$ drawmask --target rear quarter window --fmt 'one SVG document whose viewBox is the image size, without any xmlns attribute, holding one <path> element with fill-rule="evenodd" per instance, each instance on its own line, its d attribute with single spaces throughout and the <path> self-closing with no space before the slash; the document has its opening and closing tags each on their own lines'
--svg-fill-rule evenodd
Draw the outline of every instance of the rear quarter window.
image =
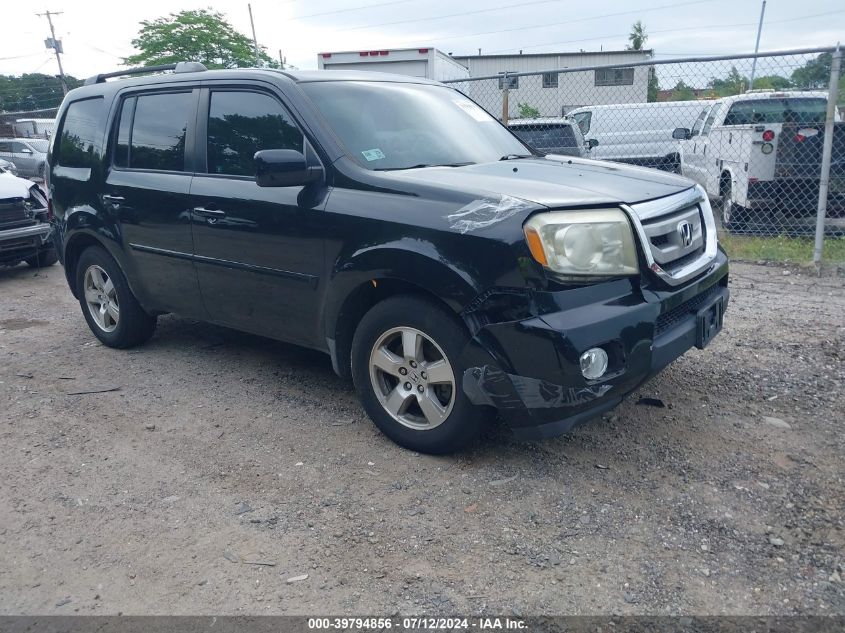
<svg viewBox="0 0 845 633">
<path fill-rule="evenodd" d="M 99 155 L 103 134 L 104 100 L 102 96 L 73 102 L 69 104 L 62 123 L 57 152 L 57 163 L 62 166 L 77 168 L 91 168 Z"/>
</svg>

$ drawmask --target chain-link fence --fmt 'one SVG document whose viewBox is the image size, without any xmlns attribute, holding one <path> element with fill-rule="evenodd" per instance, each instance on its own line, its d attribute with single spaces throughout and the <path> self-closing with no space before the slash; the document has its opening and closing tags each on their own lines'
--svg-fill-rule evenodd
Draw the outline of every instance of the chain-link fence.
<svg viewBox="0 0 845 633">
<path fill-rule="evenodd" d="M 723 229 L 737 234 L 807 236 L 815 235 L 820 193 L 826 187 L 824 233 L 828 236 L 845 236 L 845 129 L 840 110 L 835 111 L 835 124 L 825 127 L 833 65 L 838 65 L 840 53 L 829 48 L 757 55 L 644 61 L 618 66 L 595 66 L 506 73 L 449 82 L 505 123 L 530 146 L 542 152 L 622 162 L 679 173 L 701 184 L 711 197 Z M 823 152 L 827 134 L 832 137 L 829 180 L 823 172 Z M 840 109 L 845 103 L 845 86 L 832 93 Z"/>
</svg>

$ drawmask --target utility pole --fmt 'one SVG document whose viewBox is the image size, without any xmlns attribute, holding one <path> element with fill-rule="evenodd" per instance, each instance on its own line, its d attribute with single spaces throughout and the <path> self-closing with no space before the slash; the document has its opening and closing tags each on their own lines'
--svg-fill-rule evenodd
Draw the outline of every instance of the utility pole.
<svg viewBox="0 0 845 633">
<path fill-rule="evenodd" d="M 285 69 L 285 59 L 283 58 L 282 51 L 283 50 L 279 49 L 279 57 L 280 69 L 283 70 Z"/>
<path fill-rule="evenodd" d="M 253 38 L 254 46 L 255 66 L 260 68 L 259 50 L 255 30 L 252 11 L 251 8 L 251 4 L 248 4 L 248 8 Z"/>
<path fill-rule="evenodd" d="M 61 54 L 63 51 L 61 41 L 56 39 L 55 32 L 51 17 L 55 15 L 60 15 L 64 12 L 51 12 L 45 9 L 45 13 L 37 14 L 40 17 L 46 17 L 51 31 L 51 37 L 45 41 L 46 47 L 54 50 L 58 65 L 59 71 L 59 75 L 64 95 L 68 94 L 68 88 L 61 61 Z"/>
<path fill-rule="evenodd" d="M 753 86 L 755 77 L 757 60 L 756 56 L 758 52 L 766 5 L 766 0 L 763 0 L 761 10 L 757 33 L 754 53 L 755 57 L 753 58 L 749 89 L 749 90 L 753 90 Z"/>
</svg>

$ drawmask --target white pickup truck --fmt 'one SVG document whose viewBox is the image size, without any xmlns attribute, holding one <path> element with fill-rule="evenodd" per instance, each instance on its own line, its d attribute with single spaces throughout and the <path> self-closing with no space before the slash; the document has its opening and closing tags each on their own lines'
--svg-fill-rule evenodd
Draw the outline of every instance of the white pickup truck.
<svg viewBox="0 0 845 633">
<path fill-rule="evenodd" d="M 711 198 L 719 200 L 723 226 L 731 232 L 769 233 L 775 228 L 787 228 L 791 234 L 812 231 L 819 192 L 821 159 L 827 98 L 827 92 L 755 90 L 739 95 L 719 99 L 703 107 L 691 128 L 677 128 L 672 137 L 679 139 L 681 172 L 703 186 Z M 845 124 L 836 122 L 834 128 L 834 137 L 830 192 L 828 198 L 828 216 L 834 218 L 845 216 Z"/>
</svg>

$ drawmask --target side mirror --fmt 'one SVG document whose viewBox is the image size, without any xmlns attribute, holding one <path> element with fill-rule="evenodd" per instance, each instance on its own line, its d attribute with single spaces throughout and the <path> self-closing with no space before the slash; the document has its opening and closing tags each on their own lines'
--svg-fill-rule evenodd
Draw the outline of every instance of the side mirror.
<svg viewBox="0 0 845 633">
<path fill-rule="evenodd" d="M 682 140 L 686 140 L 690 138 L 690 130 L 687 128 L 680 127 L 682 128 L 675 128 L 672 134 L 672 139 Z"/>
<path fill-rule="evenodd" d="M 254 156 L 256 184 L 262 187 L 278 187 L 301 186 L 317 181 L 322 177 L 323 171 L 321 167 L 308 165 L 305 157 L 301 152 L 294 150 L 272 149 L 258 151 Z"/>
<path fill-rule="evenodd" d="M 592 149 L 598 146 L 599 145 L 599 141 L 594 138 L 590 138 L 586 140 L 585 145 L 586 145 L 588 149 Z"/>
</svg>

